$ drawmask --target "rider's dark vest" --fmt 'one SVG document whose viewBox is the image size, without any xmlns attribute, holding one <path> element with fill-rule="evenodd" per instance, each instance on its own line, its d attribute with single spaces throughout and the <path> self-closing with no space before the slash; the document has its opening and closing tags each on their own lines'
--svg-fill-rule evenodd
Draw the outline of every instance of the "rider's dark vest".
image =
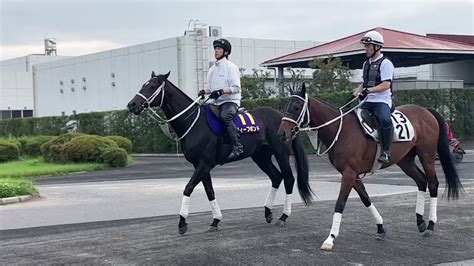
<svg viewBox="0 0 474 266">
<path fill-rule="evenodd" d="M 383 57 L 371 63 L 370 64 L 368 59 L 364 64 L 363 71 L 363 88 L 367 88 L 376 86 L 382 83 L 381 77 L 380 74 L 380 68 L 383 60 L 385 59 L 390 60 L 385 57 L 383 55 Z M 391 90 L 392 88 L 392 82 L 390 86 Z"/>
</svg>

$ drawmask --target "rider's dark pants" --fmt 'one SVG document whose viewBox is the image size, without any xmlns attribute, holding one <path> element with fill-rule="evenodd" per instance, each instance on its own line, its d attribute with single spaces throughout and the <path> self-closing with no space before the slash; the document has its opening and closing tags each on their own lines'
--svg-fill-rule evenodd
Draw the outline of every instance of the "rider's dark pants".
<svg viewBox="0 0 474 266">
<path fill-rule="evenodd" d="M 380 124 L 380 129 L 382 145 L 383 151 L 388 151 L 391 145 L 393 133 L 393 127 L 391 119 L 391 113 L 390 106 L 385 103 L 365 102 L 361 108 L 366 109 L 370 112 L 373 113 L 378 120 Z"/>
<path fill-rule="evenodd" d="M 240 144 L 239 136 L 238 133 L 237 129 L 234 124 L 233 121 L 234 116 L 237 114 L 238 109 L 238 105 L 234 103 L 230 102 L 226 102 L 219 106 L 220 112 L 220 118 L 225 124 L 226 130 L 228 134 L 233 145 Z"/>
</svg>

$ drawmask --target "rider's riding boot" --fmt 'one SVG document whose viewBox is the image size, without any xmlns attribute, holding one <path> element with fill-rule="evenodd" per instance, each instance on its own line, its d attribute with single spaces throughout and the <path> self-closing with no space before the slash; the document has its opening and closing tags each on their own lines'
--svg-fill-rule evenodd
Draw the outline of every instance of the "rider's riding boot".
<svg viewBox="0 0 474 266">
<path fill-rule="evenodd" d="M 380 129 L 380 133 L 382 145 L 382 151 L 378 159 L 379 162 L 385 164 L 390 162 L 390 148 L 392 140 L 393 134 L 393 127 L 387 127 L 389 128 L 384 128 Z"/>
<path fill-rule="evenodd" d="M 230 154 L 228 158 L 228 161 L 236 159 L 243 153 L 243 146 L 240 141 L 239 135 L 237 129 L 234 125 L 232 125 L 226 127 L 228 135 L 233 146 L 232 152 Z"/>
</svg>

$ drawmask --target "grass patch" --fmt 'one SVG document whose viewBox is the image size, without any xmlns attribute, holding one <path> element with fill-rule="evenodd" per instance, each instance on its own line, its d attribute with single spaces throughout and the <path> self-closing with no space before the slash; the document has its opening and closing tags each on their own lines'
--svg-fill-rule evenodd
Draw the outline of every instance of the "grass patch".
<svg viewBox="0 0 474 266">
<path fill-rule="evenodd" d="M 107 164 L 97 163 L 70 163 L 68 164 L 52 163 L 45 162 L 42 157 L 30 157 L 17 161 L 13 161 L 4 163 L 0 163 L 0 179 L 5 178 L 33 177 L 61 175 L 70 173 L 88 171 L 92 171 L 110 168 Z M 134 165 L 134 159 L 128 154 L 127 166 Z"/>
<path fill-rule="evenodd" d="M 40 156 L 35 158 L 26 158 L 22 160 L 9 162 L 0 164 L 0 178 L 36 177 L 43 176 L 55 175 L 59 175 L 76 172 L 89 171 L 104 169 L 108 167 L 106 164 L 94 163 L 78 163 L 70 164 L 48 163 L 44 161 Z"/>
<path fill-rule="evenodd" d="M 19 178 L 3 178 L 1 179 L 0 180 L 0 198 L 19 196 L 28 195 L 37 195 L 38 193 L 37 191 L 30 180 L 27 180 Z"/>
</svg>

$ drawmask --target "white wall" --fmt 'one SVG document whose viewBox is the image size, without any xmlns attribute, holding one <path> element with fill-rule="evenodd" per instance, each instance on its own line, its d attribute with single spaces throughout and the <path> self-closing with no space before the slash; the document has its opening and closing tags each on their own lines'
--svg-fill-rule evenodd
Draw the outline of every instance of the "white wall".
<svg viewBox="0 0 474 266">
<path fill-rule="evenodd" d="M 37 55 L 29 55 L 17 58 L 10 59 L 8 60 L 0 61 L 0 72 L 32 72 L 32 66 L 39 63 L 48 62 L 66 58 L 69 58 L 69 56 L 48 56 L 39 54 Z"/>
<path fill-rule="evenodd" d="M 434 79 L 438 79 L 443 80 L 449 79 L 464 80 L 464 83 L 474 84 L 474 60 L 464 60 L 466 61 L 461 61 L 449 63 L 437 64 L 433 65 L 433 72 L 432 74 Z"/>
<path fill-rule="evenodd" d="M 115 110 L 126 108 L 126 104 L 149 78 L 152 70 L 156 73 L 164 73 L 171 71 L 170 81 L 177 84 L 178 78 L 177 52 L 178 54 L 177 38 L 170 39 L 122 48 L 48 63 L 39 64 L 34 67 L 35 77 L 35 116 L 54 116 L 64 114 L 69 115 L 75 113 Z M 115 87 L 111 83 L 115 81 Z M 62 80 L 63 85 L 59 85 Z"/>
<path fill-rule="evenodd" d="M 31 73 L 25 72 L 0 72 L 0 110 L 16 110 L 33 109 L 33 84 L 32 77 Z"/>
<path fill-rule="evenodd" d="M 149 78 L 152 70 L 157 74 L 164 74 L 171 70 L 169 80 L 172 82 L 192 98 L 197 97 L 196 48 L 194 36 L 183 36 L 174 38 L 77 57 L 64 59 L 63 60 L 35 65 L 34 70 L 36 116 L 51 116 L 76 113 L 125 109 L 128 102 Z M 252 68 L 259 68 L 259 64 L 268 59 L 304 48 L 314 46 L 316 42 L 304 41 L 306 42 L 228 38 L 234 47 L 230 59 L 237 65 L 246 69 L 246 73 L 252 73 Z M 206 42 L 208 46 L 209 57 L 210 61 L 215 61 L 213 51 L 212 42 L 215 38 L 209 38 Z M 115 77 L 111 77 L 111 73 L 115 73 Z M 115 87 L 110 84 L 115 81 Z M 208 71 L 208 66 L 203 71 Z M 61 80 L 64 85 L 59 85 Z"/>
</svg>

